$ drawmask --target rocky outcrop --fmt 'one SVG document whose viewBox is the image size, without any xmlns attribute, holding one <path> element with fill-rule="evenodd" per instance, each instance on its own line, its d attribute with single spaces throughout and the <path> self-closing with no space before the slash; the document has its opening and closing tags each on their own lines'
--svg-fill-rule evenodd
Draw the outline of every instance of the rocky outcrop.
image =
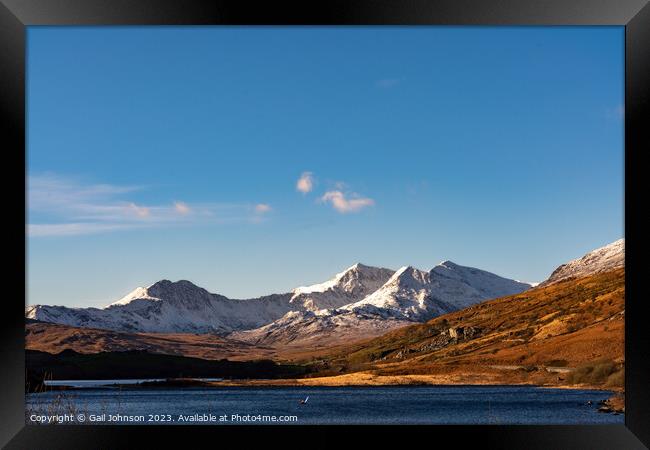
<svg viewBox="0 0 650 450">
<path fill-rule="evenodd" d="M 471 339 L 475 337 L 480 334 L 480 328 L 471 326 L 469 327 L 453 327 L 448 329 L 447 333 L 450 337 L 454 339 L 461 340 Z"/>
<path fill-rule="evenodd" d="M 427 341 L 423 344 L 416 347 L 407 347 L 403 348 L 391 355 L 381 359 L 395 358 L 402 359 L 407 357 L 414 353 L 427 352 L 431 352 L 439 350 L 447 346 L 470 340 L 480 336 L 481 334 L 481 328 L 472 326 L 464 327 L 459 326 L 457 327 L 451 327 L 440 332 L 440 334 Z"/>
</svg>

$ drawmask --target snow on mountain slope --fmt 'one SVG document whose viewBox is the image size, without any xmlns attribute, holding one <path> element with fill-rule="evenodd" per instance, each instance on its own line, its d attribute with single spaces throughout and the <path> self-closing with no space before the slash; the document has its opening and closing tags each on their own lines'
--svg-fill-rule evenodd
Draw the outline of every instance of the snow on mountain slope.
<svg viewBox="0 0 650 450">
<path fill-rule="evenodd" d="M 533 284 L 505 278 L 486 271 L 470 267 L 461 266 L 450 261 L 444 261 L 432 269 L 431 272 L 444 277 L 457 280 L 465 283 L 475 288 L 479 293 L 488 298 L 494 298 L 516 294 L 530 288 Z"/>
<path fill-rule="evenodd" d="M 581 257 L 568 262 L 559 266 L 551 275 L 547 280 L 539 285 L 544 286 L 570 278 L 578 278 L 599 273 L 610 271 L 625 265 L 625 240 L 623 238 L 588 253 Z"/>
<path fill-rule="evenodd" d="M 238 330 L 257 328 L 277 320 L 290 311 L 310 311 L 341 306 L 359 300 L 382 285 L 392 274 L 392 270 L 356 264 L 325 283 L 296 289 L 291 293 L 277 294 L 246 300 L 237 300 L 214 294 L 185 280 L 174 282 L 163 280 L 148 287 L 140 287 L 105 308 L 70 308 L 62 306 L 35 305 L 26 308 L 26 317 L 43 321 L 81 327 L 88 327 L 131 332 L 209 332 L 226 333 Z"/>
<path fill-rule="evenodd" d="M 162 332 L 212 332 L 225 333 L 237 329 L 256 328 L 279 318 L 290 310 L 289 294 L 268 296 L 250 300 L 232 300 L 220 295 L 212 294 L 188 281 L 183 280 L 176 282 L 162 280 L 146 288 L 138 288 L 120 300 L 104 308 L 69 308 L 61 306 L 32 306 L 27 308 L 25 317 L 72 326 L 100 328 L 121 331 Z"/>
<path fill-rule="evenodd" d="M 234 332 L 227 337 L 240 341 L 257 345 L 267 345 L 302 346 L 314 349 L 321 347 L 329 346 L 351 341 L 379 336 L 393 329 L 412 324 L 413 322 L 375 315 L 369 315 L 365 316 L 361 313 L 346 312 L 340 309 L 309 311 L 296 311 L 290 312 L 278 320 L 259 328 Z"/>
<path fill-rule="evenodd" d="M 498 297 L 519 293 L 531 287 L 529 284 L 507 279 L 485 271 L 469 267 L 460 266 L 450 261 L 445 261 L 428 272 L 422 271 L 409 266 L 400 269 L 379 289 L 359 302 L 347 305 L 341 309 L 356 312 L 361 311 L 404 320 L 425 321 L 439 315 L 467 307 L 479 302 Z"/>
<path fill-rule="evenodd" d="M 278 337 L 288 341 L 292 335 L 322 336 L 336 327 L 341 336 L 357 333 L 372 335 L 374 331 L 401 325 L 404 321 L 422 321 L 491 298 L 523 291 L 531 285 L 505 279 L 484 271 L 462 266 L 446 261 L 427 273 L 407 266 L 398 271 L 356 264 L 326 282 L 310 286 L 296 288 L 290 293 L 273 295 L 246 300 L 236 300 L 212 293 L 185 280 L 174 282 L 163 280 L 145 288 L 140 287 L 105 308 L 74 308 L 38 305 L 26 308 L 26 317 L 43 321 L 78 327 L 87 327 L 130 332 L 212 332 L 224 334 L 245 330 L 259 330 L 245 335 L 254 339 Z"/>
<path fill-rule="evenodd" d="M 507 279 L 485 271 L 444 261 L 427 272 L 408 266 L 396 271 L 356 264 L 323 283 L 296 288 L 292 292 L 272 295 L 246 300 L 236 300 L 212 293 L 185 280 L 174 282 L 163 280 L 148 287 L 140 287 L 105 308 L 72 308 L 61 306 L 34 305 L 26 308 L 25 314 L 27 318 L 73 326 L 132 332 L 215 332 L 251 342 L 268 343 L 295 343 L 300 341 L 316 345 L 335 340 L 370 337 L 415 321 L 425 321 L 442 314 L 458 310 L 489 299 L 515 294 L 530 288 L 531 284 Z M 624 265 L 624 240 L 622 239 L 558 267 L 541 286 L 573 277 L 579 277 L 607 271 Z"/>
<path fill-rule="evenodd" d="M 458 265 L 446 260 L 427 273 L 409 266 L 400 268 L 377 290 L 361 300 L 339 308 L 325 309 L 319 311 L 291 312 L 274 322 L 257 329 L 233 333 L 231 337 L 244 341 L 259 344 L 290 344 L 299 342 L 310 345 L 335 340 L 340 342 L 377 336 L 391 329 L 430 319 L 439 315 L 458 310 L 489 299 L 521 292 L 529 288 L 529 284 L 503 278 L 485 271 Z"/>
<path fill-rule="evenodd" d="M 371 267 L 358 263 L 338 274 L 334 278 L 323 283 L 294 289 L 290 303 L 303 306 L 306 310 L 315 311 L 323 309 L 337 308 L 361 299 L 378 289 L 393 275 L 394 271 L 385 268 Z"/>
</svg>

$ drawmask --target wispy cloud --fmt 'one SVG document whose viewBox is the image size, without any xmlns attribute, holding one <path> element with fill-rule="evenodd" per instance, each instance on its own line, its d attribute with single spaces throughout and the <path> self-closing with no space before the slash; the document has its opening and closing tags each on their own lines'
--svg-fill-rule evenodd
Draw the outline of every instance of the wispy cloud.
<svg viewBox="0 0 650 450">
<path fill-rule="evenodd" d="M 87 184 L 71 178 L 48 174 L 50 175 L 31 175 L 28 179 L 28 205 L 30 222 L 27 227 L 27 234 L 32 237 L 49 236 L 67 236 L 103 233 L 126 230 L 170 226 L 180 226 L 250 221 L 256 223 L 255 217 L 259 212 L 256 205 L 232 203 L 201 203 L 191 204 L 181 201 L 176 201 L 165 204 L 144 204 L 127 198 L 143 188 L 136 186 L 121 186 L 106 184 Z"/>
<path fill-rule="evenodd" d="M 175 202 L 174 203 L 174 207 L 177 213 L 182 215 L 186 215 L 190 213 L 191 209 L 185 202 L 177 201 Z"/>
<path fill-rule="evenodd" d="M 312 191 L 314 185 L 314 181 L 313 174 L 307 171 L 302 173 L 300 177 L 296 183 L 296 190 L 304 194 L 308 193 Z"/>
<path fill-rule="evenodd" d="M 348 195 L 338 190 L 326 192 L 320 199 L 322 202 L 329 203 L 337 211 L 343 214 L 357 212 L 367 207 L 374 205 L 374 200 L 370 198 L 362 197 L 355 193 L 352 193 Z"/>
<path fill-rule="evenodd" d="M 255 212 L 261 214 L 263 214 L 271 211 L 272 209 L 270 205 L 264 203 L 260 203 L 260 204 L 255 205 Z"/>
<path fill-rule="evenodd" d="M 132 213 L 141 218 L 143 218 L 150 217 L 151 213 L 151 211 L 149 207 L 141 206 L 139 206 L 132 202 L 130 202 L 127 206 L 127 210 Z"/>
<path fill-rule="evenodd" d="M 79 223 L 59 223 L 37 224 L 27 224 L 27 234 L 31 237 L 58 236 L 69 236 L 95 234 L 133 229 L 138 227 L 133 224 L 121 224 L 83 222 Z M 140 227 L 143 228 L 142 224 Z"/>
<path fill-rule="evenodd" d="M 384 79 L 380 79 L 375 82 L 375 86 L 379 88 L 386 89 L 392 88 L 398 86 L 401 82 L 401 80 L 396 78 L 386 78 Z"/>
</svg>

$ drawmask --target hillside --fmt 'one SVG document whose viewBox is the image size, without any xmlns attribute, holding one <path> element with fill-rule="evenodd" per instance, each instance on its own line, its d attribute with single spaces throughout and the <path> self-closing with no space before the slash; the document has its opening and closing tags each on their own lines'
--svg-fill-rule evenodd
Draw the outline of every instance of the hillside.
<svg viewBox="0 0 650 450">
<path fill-rule="evenodd" d="M 164 354 L 191 357 L 212 360 L 227 359 L 233 361 L 247 361 L 261 359 L 270 359 L 280 362 L 302 360 L 330 352 L 343 342 L 349 343 L 357 340 L 351 340 L 344 330 L 328 339 L 322 339 L 309 342 L 302 340 L 297 342 L 269 345 L 262 343 L 251 344 L 230 337 L 226 338 L 212 333 L 131 333 L 91 328 L 75 327 L 26 319 L 25 336 L 25 349 L 55 354 L 64 350 L 71 350 L 81 354 L 91 354 L 105 352 L 143 351 L 154 354 Z M 365 330 L 372 336 L 379 332 L 380 328 Z M 376 325 L 389 326 L 390 322 Z"/>
<path fill-rule="evenodd" d="M 143 351 L 151 353 L 177 355 L 213 360 L 226 358 L 230 360 L 245 360 L 274 357 L 274 353 L 272 349 L 224 338 L 214 334 L 205 333 L 201 334 L 187 333 L 130 333 L 99 329 L 75 327 L 38 321 L 28 319 L 25 330 L 25 350 L 35 350 L 54 354 L 66 350 L 71 350 L 83 354 L 88 354 L 104 352 Z"/>
<path fill-rule="evenodd" d="M 189 377 L 194 378 L 250 378 L 254 377 L 275 378 L 300 376 L 305 373 L 305 367 L 294 365 L 281 365 L 269 360 L 250 361 L 208 360 L 171 355 L 154 354 L 141 351 L 117 352 L 104 352 L 93 354 L 82 354 L 69 350 L 54 354 L 30 350 L 26 350 L 25 358 L 26 364 L 26 391 L 42 389 L 42 380 L 75 380 L 80 379 L 91 380 L 173 378 Z"/>
<path fill-rule="evenodd" d="M 486 302 L 436 318 L 424 324 L 413 325 L 390 332 L 378 338 L 337 350 L 327 357 L 313 362 L 319 367 L 320 375 L 330 375 L 367 371 L 376 376 L 418 375 L 453 375 L 455 382 L 476 382 L 482 379 L 494 382 L 528 382 L 538 384 L 586 383 L 621 386 L 624 357 L 625 274 L 623 268 L 583 278 L 567 280 L 529 290 L 523 293 Z"/>
<path fill-rule="evenodd" d="M 570 261 L 557 267 L 546 281 L 539 285 L 544 286 L 560 281 L 572 278 L 580 278 L 594 274 L 608 272 L 625 266 L 625 239 L 620 239 L 607 245 L 591 251 L 579 258 Z"/>
</svg>

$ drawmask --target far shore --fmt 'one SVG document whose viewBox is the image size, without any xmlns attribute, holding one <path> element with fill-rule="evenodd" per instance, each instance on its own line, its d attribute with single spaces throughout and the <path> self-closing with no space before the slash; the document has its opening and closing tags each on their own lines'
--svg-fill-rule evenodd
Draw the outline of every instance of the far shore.
<svg viewBox="0 0 650 450">
<path fill-rule="evenodd" d="M 482 377 L 476 374 L 434 374 L 420 375 L 416 374 L 398 375 L 379 375 L 368 372 L 356 372 L 342 375 L 315 377 L 270 379 L 225 379 L 217 381 L 209 381 L 193 378 L 174 378 L 158 381 L 150 381 L 137 384 L 118 384 L 104 386 L 104 388 L 140 389 L 147 388 L 167 388 L 171 387 L 186 388 L 198 387 L 207 388 L 234 387 L 342 387 L 395 386 L 493 386 L 497 387 L 512 386 L 526 386 L 553 389 L 559 389 L 578 390 L 583 389 L 607 391 L 619 393 L 625 392 L 621 387 L 607 387 L 600 385 L 578 384 L 562 384 L 523 382 L 501 382 L 495 377 Z M 76 390 L 86 389 L 70 386 L 49 386 L 47 390 Z"/>
<path fill-rule="evenodd" d="M 551 384 L 538 384 L 526 382 L 505 383 L 490 379 L 481 379 L 475 376 L 454 375 L 446 374 L 418 375 L 378 375 L 366 372 L 357 372 L 355 373 L 332 376 L 290 379 L 236 380 L 225 380 L 217 382 L 207 382 L 206 386 L 220 387 L 227 386 L 257 386 L 261 387 L 268 386 L 321 386 L 344 387 L 385 386 L 423 385 L 444 386 L 531 386 L 543 388 L 571 389 L 575 390 L 584 389 L 589 389 L 616 392 L 623 392 L 622 388 L 577 384 L 573 385 L 563 384 L 559 385 Z"/>
<path fill-rule="evenodd" d="M 162 381 L 149 381 L 137 384 L 118 384 L 102 386 L 105 390 L 117 388 L 127 390 L 178 388 L 192 388 L 255 387 L 261 388 L 284 387 L 347 387 L 351 388 L 358 387 L 423 386 L 488 386 L 497 387 L 520 386 L 536 387 L 545 389 L 590 390 L 613 392 L 613 395 L 603 402 L 599 410 L 606 413 L 624 413 L 625 393 L 621 387 L 607 387 L 600 385 L 574 384 L 537 384 L 529 382 L 518 382 L 504 383 L 494 379 L 481 378 L 475 374 L 440 374 L 418 375 L 379 375 L 367 372 L 357 372 L 343 375 L 288 379 L 226 379 L 218 381 L 211 381 L 189 378 L 175 378 Z M 87 389 L 78 387 L 64 386 L 51 386 L 49 390 L 69 390 L 73 391 Z"/>
</svg>

